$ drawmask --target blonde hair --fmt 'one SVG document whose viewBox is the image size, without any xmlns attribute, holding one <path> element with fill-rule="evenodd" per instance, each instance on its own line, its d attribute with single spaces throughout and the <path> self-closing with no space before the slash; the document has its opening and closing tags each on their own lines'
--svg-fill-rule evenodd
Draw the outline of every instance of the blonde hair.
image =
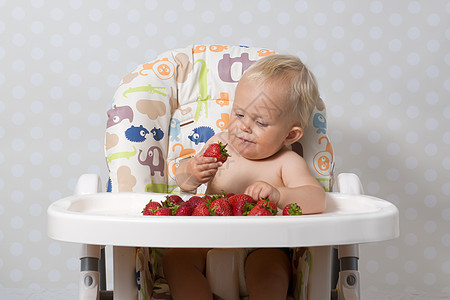
<svg viewBox="0 0 450 300">
<path fill-rule="evenodd" d="M 292 118 L 293 123 L 304 129 L 308 126 L 314 108 L 319 98 L 319 93 L 316 78 L 308 69 L 298 57 L 292 55 L 278 54 L 274 54 L 260 59 L 247 69 L 242 78 L 259 81 L 263 84 L 276 84 L 277 86 L 286 87 L 286 97 L 288 101 L 288 105 L 287 110 Z"/>
</svg>

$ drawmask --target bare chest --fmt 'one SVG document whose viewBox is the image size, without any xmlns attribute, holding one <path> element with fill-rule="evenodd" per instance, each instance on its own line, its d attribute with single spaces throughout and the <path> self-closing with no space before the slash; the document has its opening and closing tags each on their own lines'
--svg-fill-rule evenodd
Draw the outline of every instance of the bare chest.
<svg viewBox="0 0 450 300">
<path fill-rule="evenodd" d="M 243 193 L 248 186 L 257 181 L 264 181 L 275 186 L 283 186 L 281 178 L 281 170 L 279 165 L 274 161 L 251 161 L 241 158 L 230 158 L 218 171 L 212 181 L 208 185 L 207 193 L 212 194 L 220 193 L 222 191 L 229 193 Z"/>
</svg>

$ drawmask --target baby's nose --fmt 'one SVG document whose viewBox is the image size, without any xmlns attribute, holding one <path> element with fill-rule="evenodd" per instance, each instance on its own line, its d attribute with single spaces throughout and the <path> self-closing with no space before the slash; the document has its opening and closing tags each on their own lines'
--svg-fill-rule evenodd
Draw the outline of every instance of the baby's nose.
<svg viewBox="0 0 450 300">
<path fill-rule="evenodd" d="M 241 131 L 247 132 L 251 132 L 251 128 L 248 120 L 241 119 L 240 121 L 240 125 L 239 127 Z"/>
</svg>

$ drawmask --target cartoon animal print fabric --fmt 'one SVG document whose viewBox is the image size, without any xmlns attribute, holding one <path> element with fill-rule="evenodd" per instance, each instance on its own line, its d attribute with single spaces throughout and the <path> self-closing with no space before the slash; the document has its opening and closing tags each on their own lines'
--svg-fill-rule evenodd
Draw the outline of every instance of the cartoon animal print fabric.
<svg viewBox="0 0 450 300">
<path fill-rule="evenodd" d="M 108 119 L 106 124 L 105 149 L 110 178 L 108 185 L 108 191 L 118 192 L 129 191 L 139 192 L 150 191 L 168 193 L 180 193 L 173 178 L 180 159 L 196 154 L 208 139 L 216 133 L 227 130 L 236 85 L 245 70 L 262 57 L 276 53 L 268 49 L 221 45 L 193 45 L 188 47 L 165 52 L 150 62 L 142 64 L 124 78 L 116 92 L 110 108 L 107 112 Z M 330 175 L 333 164 L 333 150 L 327 135 L 325 104 L 320 100 L 315 109 L 309 126 L 300 142 L 293 145 L 293 150 L 304 156 L 310 166 L 311 171 L 327 191 L 330 189 Z"/>
</svg>

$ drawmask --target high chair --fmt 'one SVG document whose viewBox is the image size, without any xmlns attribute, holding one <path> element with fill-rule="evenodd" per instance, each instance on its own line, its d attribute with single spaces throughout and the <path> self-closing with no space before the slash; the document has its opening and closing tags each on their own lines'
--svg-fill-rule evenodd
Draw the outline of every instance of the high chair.
<svg viewBox="0 0 450 300">
<path fill-rule="evenodd" d="M 398 237 L 398 209 L 386 201 L 362 195 L 361 183 L 355 174 L 340 174 L 335 185 L 333 173 L 333 149 L 327 134 L 325 106 L 321 99 L 316 105 L 309 125 L 300 141 L 292 145 L 292 150 L 305 158 L 313 175 L 327 192 L 327 209 L 323 214 L 292 217 L 146 217 L 139 214 L 149 200 L 162 201 L 165 195 L 181 193 L 174 177 L 180 159 L 195 155 L 209 138 L 216 133 L 227 130 L 236 85 L 245 70 L 255 61 L 274 52 L 268 49 L 220 45 L 193 45 L 188 47 L 165 52 L 152 61 L 139 66 L 122 80 L 109 109 L 105 141 L 105 150 L 109 173 L 107 193 L 101 193 L 99 176 L 92 174 L 81 175 L 73 196 L 56 201 L 48 208 L 48 233 L 51 238 L 85 244 L 81 257 L 80 299 L 96 299 L 102 295 L 98 263 L 102 245 L 114 245 L 114 299 L 170 299 L 170 292 L 162 277 L 161 258 L 166 247 L 202 247 L 215 248 L 208 253 L 206 276 L 216 297 L 227 299 L 245 299 L 246 292 L 243 268 L 247 247 L 292 247 L 292 292 L 289 299 L 326 299 L 333 296 L 339 299 L 359 299 L 358 243 L 374 242 Z M 331 272 L 334 249 L 338 249 L 340 264 L 339 279 L 331 279 Z M 194 233 L 199 230 L 212 230 L 224 236 L 205 238 Z M 262 94 L 253 105 L 263 105 L 268 100 Z M 334 184 L 341 193 L 332 193 Z M 204 186 L 197 193 L 205 192 Z M 272 233 L 268 241 L 267 231 Z"/>
</svg>

